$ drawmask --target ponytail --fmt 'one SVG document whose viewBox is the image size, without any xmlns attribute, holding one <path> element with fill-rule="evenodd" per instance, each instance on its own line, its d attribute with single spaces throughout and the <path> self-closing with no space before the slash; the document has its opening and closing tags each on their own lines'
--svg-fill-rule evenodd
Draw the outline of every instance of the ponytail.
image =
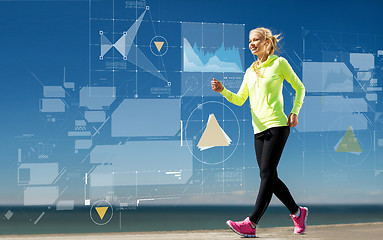
<svg viewBox="0 0 383 240">
<path fill-rule="evenodd" d="M 281 34 L 278 34 L 274 35 L 270 29 L 262 27 L 260 27 L 249 31 L 251 32 L 255 31 L 259 33 L 262 37 L 263 35 L 264 40 L 270 40 L 270 43 L 272 43 L 268 45 L 269 55 L 274 54 L 274 51 L 280 52 L 280 50 L 278 42 L 282 39 Z"/>
<path fill-rule="evenodd" d="M 280 38 L 281 34 L 277 34 L 279 35 L 272 35 L 270 38 L 271 46 L 269 52 L 269 54 L 273 54 L 274 52 L 274 50 L 278 52 L 280 52 L 279 44 L 277 43 L 283 38 Z"/>
</svg>

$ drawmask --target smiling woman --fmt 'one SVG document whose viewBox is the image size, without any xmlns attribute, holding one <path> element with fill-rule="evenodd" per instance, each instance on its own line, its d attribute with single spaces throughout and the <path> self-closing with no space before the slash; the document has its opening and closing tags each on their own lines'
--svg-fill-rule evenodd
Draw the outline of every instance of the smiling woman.
<svg viewBox="0 0 383 240">
<path fill-rule="evenodd" d="M 249 48 L 252 54 L 258 56 L 258 60 L 253 63 L 253 67 L 259 66 L 259 65 L 265 61 L 266 61 L 265 56 L 267 59 L 267 56 L 273 54 L 275 50 L 279 52 L 279 48 L 277 47 L 277 43 L 282 39 L 278 37 L 282 34 L 274 35 L 272 33 L 269 29 L 261 27 L 262 28 L 257 28 L 250 31 L 249 36 Z M 254 68 L 257 75 L 260 76 L 259 68 Z"/>
<path fill-rule="evenodd" d="M 234 104 L 242 106 L 249 96 L 254 132 L 254 138 L 257 161 L 260 171 L 261 183 L 253 213 L 243 221 L 235 222 L 228 220 L 227 224 L 233 231 L 242 236 L 247 237 L 256 237 L 256 226 L 263 215 L 269 204 L 274 193 L 289 210 L 295 226 L 294 234 L 302 234 L 305 230 L 305 224 L 308 213 L 307 207 L 299 207 L 291 195 L 286 185 L 278 178 L 277 169 L 278 164 L 290 132 L 290 127 L 297 127 L 299 111 L 302 105 L 305 94 L 305 89 L 302 83 L 290 66 L 286 59 L 274 55 L 274 50 L 278 50 L 277 44 L 279 40 L 279 35 L 273 35 L 269 29 L 265 28 L 258 28 L 250 31 L 249 36 L 249 48 L 252 54 L 257 55 L 257 59 L 246 71 L 242 85 L 237 94 L 233 93 L 225 88 L 222 83 L 215 79 L 212 82 L 212 90 L 219 92 L 229 101 Z M 285 116 L 283 108 L 283 97 L 282 93 L 284 78 L 288 81 L 296 91 L 294 106 L 288 118 Z"/>
</svg>

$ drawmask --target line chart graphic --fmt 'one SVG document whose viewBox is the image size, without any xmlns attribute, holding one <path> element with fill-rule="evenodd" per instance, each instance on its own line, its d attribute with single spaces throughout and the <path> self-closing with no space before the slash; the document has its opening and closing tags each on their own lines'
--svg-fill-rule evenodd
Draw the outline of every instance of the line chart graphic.
<svg viewBox="0 0 383 240">
<path fill-rule="evenodd" d="M 243 38 L 243 25 L 239 24 L 211 23 L 182 23 L 183 60 L 183 72 L 223 72 L 242 73 L 244 69 L 244 60 L 243 51 L 244 47 Z"/>
<path fill-rule="evenodd" d="M 242 82 L 244 71 L 244 54 L 245 50 L 244 45 L 244 24 L 215 23 L 195 22 L 181 22 L 181 29 L 182 55 L 182 81 L 181 90 L 182 96 L 210 96 L 218 97 L 220 94 L 211 91 L 210 82 L 212 78 L 221 79 L 227 87 L 234 91 L 238 90 Z"/>
<path fill-rule="evenodd" d="M 183 57 L 184 65 L 184 71 L 187 72 L 243 72 L 243 70 L 239 52 L 239 49 L 233 46 L 232 48 L 225 48 L 223 42 L 220 48 L 213 52 L 208 51 L 205 53 L 203 49 L 198 47 L 195 42 L 193 46 L 185 37 L 183 40 L 184 58 Z"/>
</svg>

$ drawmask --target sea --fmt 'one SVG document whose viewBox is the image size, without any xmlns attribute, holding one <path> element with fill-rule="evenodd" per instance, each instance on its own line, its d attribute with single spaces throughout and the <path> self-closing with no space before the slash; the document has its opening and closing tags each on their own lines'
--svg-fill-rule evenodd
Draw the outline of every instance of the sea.
<svg viewBox="0 0 383 240">
<path fill-rule="evenodd" d="M 108 207 L 100 208 L 96 211 L 89 207 L 80 207 L 67 210 L 63 210 L 35 207 L 1 207 L 0 235 L 49 234 L 84 233 L 132 232 L 165 231 L 227 229 L 225 222 L 229 219 L 236 221 L 244 220 L 251 212 L 254 206 L 145 206 L 141 207 L 118 208 Z M 308 205 L 309 213 L 307 222 L 308 226 L 313 225 L 344 224 L 355 223 L 383 222 L 383 205 Z M 293 223 L 286 208 L 281 206 L 269 206 L 259 223 L 258 228 L 279 227 L 293 227 Z"/>
</svg>

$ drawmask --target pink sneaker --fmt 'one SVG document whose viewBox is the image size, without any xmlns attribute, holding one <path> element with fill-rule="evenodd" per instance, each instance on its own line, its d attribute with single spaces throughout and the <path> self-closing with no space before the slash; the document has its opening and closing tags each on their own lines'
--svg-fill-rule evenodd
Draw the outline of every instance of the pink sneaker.
<svg viewBox="0 0 383 240">
<path fill-rule="evenodd" d="M 244 221 L 232 222 L 234 221 L 228 220 L 226 223 L 234 232 L 244 237 L 251 238 L 257 237 L 256 236 L 256 228 L 252 226 L 252 224 L 248 216 Z"/>
<path fill-rule="evenodd" d="M 306 228 L 306 222 L 308 214 L 308 208 L 306 207 L 300 207 L 300 210 L 301 212 L 299 217 L 293 217 L 293 215 L 290 215 L 293 221 L 295 226 L 294 230 L 294 234 L 303 234 Z"/>
</svg>

